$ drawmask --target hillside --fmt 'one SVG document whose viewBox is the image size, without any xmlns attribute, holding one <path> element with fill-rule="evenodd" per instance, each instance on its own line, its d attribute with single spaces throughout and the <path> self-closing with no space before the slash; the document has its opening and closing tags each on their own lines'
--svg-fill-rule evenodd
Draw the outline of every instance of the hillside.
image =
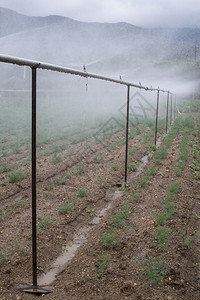
<svg viewBox="0 0 200 300">
<path fill-rule="evenodd" d="M 82 70 L 84 63 L 87 67 L 87 71 L 91 72 L 119 78 L 121 74 L 125 80 L 133 80 L 137 75 L 138 81 L 144 80 L 147 82 L 155 78 L 156 82 L 160 83 L 160 72 L 162 71 L 165 76 L 172 78 L 168 74 L 178 77 L 184 73 L 185 67 L 178 65 L 166 65 L 160 69 L 159 63 L 165 61 L 175 62 L 182 60 L 194 60 L 194 44 L 193 37 L 197 38 L 200 34 L 198 29 L 185 29 L 180 30 L 156 29 L 152 30 L 148 29 L 140 28 L 130 24 L 122 22 L 118 23 L 92 23 L 80 22 L 66 17 L 56 16 L 38 17 L 26 16 L 4 8 L 0 8 L 0 53 L 10 55 L 28 58 L 51 63 L 59 64 Z M 0 78 L 3 85 L 4 77 L 1 72 Z"/>
</svg>

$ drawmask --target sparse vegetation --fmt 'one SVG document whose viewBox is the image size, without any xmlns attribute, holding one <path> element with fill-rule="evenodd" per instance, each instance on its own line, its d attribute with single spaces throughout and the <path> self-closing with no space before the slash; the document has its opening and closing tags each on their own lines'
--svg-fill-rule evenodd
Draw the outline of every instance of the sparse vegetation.
<svg viewBox="0 0 200 300">
<path fill-rule="evenodd" d="M 29 173 L 28 171 L 17 171 L 15 172 L 14 172 L 8 175 L 8 179 L 7 182 L 11 183 L 15 183 L 21 181 L 27 177 Z"/>
<path fill-rule="evenodd" d="M 138 187 L 141 189 L 143 188 L 150 183 L 150 177 L 155 175 L 156 173 L 156 167 L 154 166 L 152 167 L 151 167 L 143 177 L 138 183 Z"/>
<path fill-rule="evenodd" d="M 105 249 L 109 249 L 113 248 L 116 244 L 117 242 L 116 237 L 117 239 L 117 233 L 111 230 L 110 230 L 104 234 L 101 238 L 101 240 L 102 244 Z"/>
<path fill-rule="evenodd" d="M 38 222 L 39 221 L 37 225 L 37 235 L 43 234 L 41 233 L 46 230 L 46 228 L 47 230 L 49 226 L 52 221 L 50 217 L 46 216 L 42 218 L 38 218 Z"/>
<path fill-rule="evenodd" d="M 134 202 L 133 203 L 137 201 L 139 197 L 139 194 L 138 193 L 134 193 L 130 198 L 130 202 Z"/>
<path fill-rule="evenodd" d="M 114 163 L 111 167 L 113 171 L 117 171 L 119 167 L 119 163 Z"/>
<path fill-rule="evenodd" d="M 65 214 L 76 204 L 77 200 L 76 197 L 72 202 L 66 203 L 62 206 L 58 208 L 58 209 L 61 214 Z"/>
<path fill-rule="evenodd" d="M 157 230 L 157 234 L 156 237 L 159 247 L 163 250 L 165 250 L 169 243 L 168 239 L 169 231 L 166 227 L 162 226 L 158 226 Z"/>
<path fill-rule="evenodd" d="M 110 256 L 106 254 L 102 255 L 99 255 L 97 258 L 96 268 L 97 268 L 98 275 L 101 279 L 103 277 L 107 274 L 109 268 Z"/>
<path fill-rule="evenodd" d="M 1 254 L 0 257 L 0 267 L 5 261 L 10 260 L 10 255 L 6 253 L 5 254 Z"/>
<path fill-rule="evenodd" d="M 77 196 L 80 197 L 86 197 L 88 193 L 89 192 L 85 189 L 81 189 L 77 192 Z"/>
<path fill-rule="evenodd" d="M 163 283 L 164 277 L 165 276 L 168 274 L 169 274 L 169 269 L 166 267 L 165 262 L 161 257 L 157 258 L 151 258 L 148 260 L 147 261 L 147 267 L 145 268 L 145 272 L 148 278 L 152 285 L 160 285 Z"/>
<path fill-rule="evenodd" d="M 194 173 L 194 176 L 196 180 L 200 180 L 200 149 L 199 142 L 197 137 L 196 137 L 191 140 L 191 144 L 193 155 L 193 161 L 191 165 L 189 166 L 193 169 Z"/>
<path fill-rule="evenodd" d="M 86 166 L 79 166 L 74 170 L 73 174 L 76 175 L 78 175 L 84 173 L 86 168 L 84 167 Z"/>
<path fill-rule="evenodd" d="M 137 165 L 133 162 L 128 166 L 130 167 L 128 167 L 131 172 L 136 172 L 137 168 Z"/>
<path fill-rule="evenodd" d="M 65 183 L 65 178 L 55 178 L 54 181 L 57 185 L 64 185 Z M 49 189 L 53 189 L 53 185 L 48 186 L 51 188 Z"/>
<path fill-rule="evenodd" d="M 130 214 L 129 207 L 129 202 L 127 202 L 129 201 L 125 202 L 121 209 L 112 217 L 111 222 L 114 227 L 121 227 L 124 223 L 126 219 L 129 215 Z"/>
<path fill-rule="evenodd" d="M 94 217 L 92 216 L 96 216 L 95 210 L 93 209 L 86 208 L 86 212 L 91 216 Z"/>
<path fill-rule="evenodd" d="M 51 160 L 52 164 L 56 164 L 62 161 L 62 157 L 59 155 L 55 154 L 53 155 Z"/>
</svg>

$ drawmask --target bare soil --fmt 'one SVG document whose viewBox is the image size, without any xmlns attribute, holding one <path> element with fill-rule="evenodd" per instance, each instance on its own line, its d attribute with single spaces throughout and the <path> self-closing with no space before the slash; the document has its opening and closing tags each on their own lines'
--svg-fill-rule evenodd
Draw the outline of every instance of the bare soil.
<svg viewBox="0 0 200 300">
<path fill-rule="evenodd" d="M 38 218 L 48 217 L 50 221 L 48 228 L 38 235 L 37 243 L 38 247 L 38 279 L 50 269 L 54 261 L 63 253 L 67 254 L 69 245 L 73 246 L 75 235 L 83 239 L 80 245 L 51 284 L 52 292 L 43 297 L 47 299 L 115 299 L 156 299 L 177 300 L 188 299 L 195 300 L 200 299 L 200 262 L 199 258 L 200 242 L 199 228 L 200 204 L 200 194 L 199 181 L 195 180 L 192 169 L 190 168 L 193 158 L 189 141 L 187 146 L 188 154 L 188 160 L 181 177 L 176 177 L 174 171 L 180 150 L 180 135 L 178 135 L 168 150 L 168 155 L 157 167 L 157 171 L 147 186 L 142 189 L 138 189 L 138 182 L 142 177 L 155 163 L 153 157 L 136 178 L 130 170 L 128 180 L 131 185 L 130 189 L 119 190 L 115 185 L 124 180 L 124 144 L 110 152 L 97 163 L 92 160 L 99 152 L 99 145 L 70 157 L 55 165 L 50 164 L 49 160 L 43 156 L 38 158 L 37 210 Z M 13 299 L 37 299 L 37 295 L 21 292 L 16 289 L 20 283 L 32 284 L 31 231 L 31 198 L 30 177 L 17 184 L 1 185 L 1 211 L 5 213 L 0 223 L 0 253 L 10 256 L 0 265 L 1 278 L 0 287 L 0 299 L 4 300 Z M 164 251 L 159 247 L 156 237 L 157 224 L 156 218 L 162 211 L 169 186 L 174 181 L 179 181 L 180 187 L 174 201 L 176 212 L 166 225 L 169 232 L 169 244 Z M 129 214 L 123 226 L 116 228 L 117 234 L 116 243 L 110 250 L 102 246 L 101 238 L 112 226 L 111 222 L 113 215 L 117 213 L 124 203 L 131 198 L 134 193 L 138 193 L 139 197 L 136 202 L 130 201 Z M 149 258 L 162 258 L 168 268 L 168 273 L 164 275 L 162 284 L 152 285 L 145 272 Z M 153 141 L 153 137 L 149 142 L 141 146 L 141 142 L 137 140 L 130 140 L 129 147 L 138 146 L 138 150 L 129 158 L 129 162 L 140 164 L 141 160 L 148 152 L 149 146 Z M 88 193 L 85 197 L 79 197 L 73 207 L 65 214 L 61 214 L 58 209 L 66 203 L 72 202 L 80 189 L 86 189 Z M 98 255 L 109 255 L 109 265 L 104 276 L 100 275 L 98 269 Z M 76 166 L 85 166 L 85 173 L 75 174 Z M 66 179 L 62 185 L 54 184 L 57 177 Z M 92 212 L 98 215 L 99 219 L 95 224 Z M 79 233 L 86 227 L 87 231 L 84 238 Z M 120 163 L 116 170 L 112 167 L 115 163 Z M 110 203 L 109 210 L 102 212 Z M 16 154 L 13 160 L 18 159 Z"/>
</svg>

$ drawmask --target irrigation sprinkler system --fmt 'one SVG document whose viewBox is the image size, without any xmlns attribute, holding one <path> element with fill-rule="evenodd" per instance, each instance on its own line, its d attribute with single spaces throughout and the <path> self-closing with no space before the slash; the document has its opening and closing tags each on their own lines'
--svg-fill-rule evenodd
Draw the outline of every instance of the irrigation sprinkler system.
<svg viewBox="0 0 200 300">
<path fill-rule="evenodd" d="M 21 285 L 19 289 L 22 291 L 37 294 L 47 294 L 51 292 L 51 291 L 48 287 L 38 286 L 37 281 L 37 235 L 36 231 L 37 227 L 37 210 L 36 203 L 37 205 L 36 192 L 36 115 L 37 93 L 37 69 L 47 70 L 75 75 L 80 76 L 87 78 L 91 78 L 110 82 L 122 85 L 127 86 L 126 118 L 126 135 L 125 158 L 125 176 L 124 185 L 126 186 L 127 182 L 128 162 L 128 146 L 129 124 L 130 96 L 130 89 L 131 87 L 143 90 L 150 91 L 157 91 L 156 117 L 155 132 L 155 146 L 157 139 L 158 117 L 159 107 L 159 100 L 160 92 L 167 93 L 166 125 L 166 134 L 168 131 L 169 99 L 170 94 L 171 96 L 170 119 L 170 126 L 172 123 L 172 102 L 173 94 L 166 90 L 157 88 L 147 87 L 140 85 L 135 84 L 124 81 L 98 75 L 71 69 L 65 67 L 21 58 L 3 55 L 0 54 L 0 62 L 5 63 L 11 64 L 15 64 L 21 66 L 29 66 L 32 70 L 32 115 L 31 119 L 32 125 L 32 189 L 32 272 L 33 280 L 32 285 L 25 284 Z M 174 103 L 174 119 L 175 117 L 175 109 L 176 103 Z"/>
</svg>

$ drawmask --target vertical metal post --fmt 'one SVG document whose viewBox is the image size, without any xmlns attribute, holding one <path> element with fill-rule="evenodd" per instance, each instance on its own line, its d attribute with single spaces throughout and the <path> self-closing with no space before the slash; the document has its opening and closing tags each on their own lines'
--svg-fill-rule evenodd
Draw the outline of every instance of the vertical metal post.
<svg viewBox="0 0 200 300">
<path fill-rule="evenodd" d="M 171 95 L 170 99 L 171 97 L 170 101 L 171 99 L 170 103 L 171 101 L 170 108 L 170 127 L 172 124 L 172 92 L 171 94 Z"/>
<path fill-rule="evenodd" d="M 158 88 L 157 97 L 157 103 L 156 112 L 156 116 L 155 131 L 155 144 L 156 146 L 157 139 L 157 135 L 158 121 L 158 117 L 159 103 L 159 90 Z"/>
<path fill-rule="evenodd" d="M 127 169 L 128 159 L 128 141 L 129 125 L 129 110 L 130 94 L 130 87 L 128 84 L 127 89 L 127 107 L 126 122 L 126 143 L 125 158 L 125 185 L 127 182 L 127 171 L 128 167 Z"/>
<path fill-rule="evenodd" d="M 169 90 L 167 93 L 167 102 L 166 115 L 166 135 L 168 131 L 168 116 L 169 102 Z"/>
<path fill-rule="evenodd" d="M 27 284 L 23 284 L 17 289 L 28 293 L 38 294 L 47 294 L 51 292 L 51 290 L 37 285 L 37 220 L 36 199 L 36 90 L 37 86 L 36 83 L 37 67 L 32 67 L 32 122 L 31 120 L 32 126 L 32 274 L 33 284 L 31 285 Z"/>
<path fill-rule="evenodd" d="M 33 278 L 33 287 L 37 287 L 37 247 L 36 218 L 36 72 L 37 70 L 34 66 L 32 69 L 32 258 Z"/>
<path fill-rule="evenodd" d="M 174 121 L 176 117 L 176 95 L 175 93 L 174 100 Z"/>
</svg>

